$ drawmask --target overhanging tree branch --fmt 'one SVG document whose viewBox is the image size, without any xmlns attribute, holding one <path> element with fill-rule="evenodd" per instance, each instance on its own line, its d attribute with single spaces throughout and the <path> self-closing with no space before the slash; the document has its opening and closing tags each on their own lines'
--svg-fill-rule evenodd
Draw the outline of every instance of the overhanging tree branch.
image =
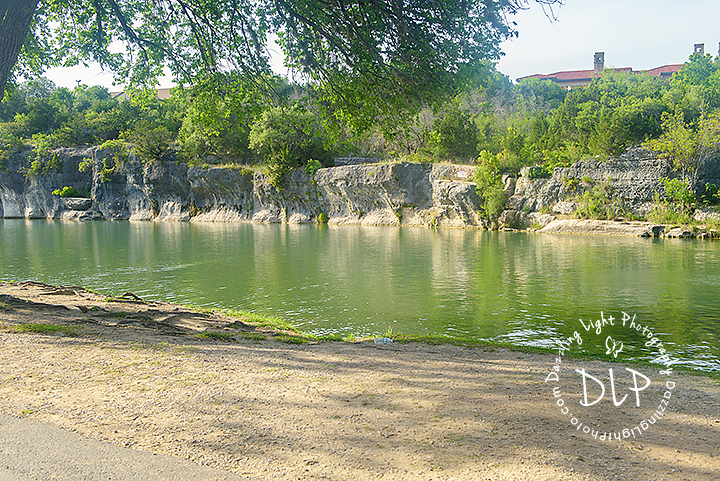
<svg viewBox="0 0 720 481">
<path fill-rule="evenodd" d="M 0 5 L 0 47 L 0 91 L 0 99 L 4 93 L 6 86 L 21 50 L 25 43 L 34 14 L 38 4 L 38 0 L 1 0 Z"/>
</svg>

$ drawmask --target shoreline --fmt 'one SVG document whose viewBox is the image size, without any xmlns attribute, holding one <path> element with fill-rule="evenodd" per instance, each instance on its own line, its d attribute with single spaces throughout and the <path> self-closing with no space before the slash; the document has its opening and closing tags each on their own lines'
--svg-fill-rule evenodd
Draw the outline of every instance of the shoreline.
<svg viewBox="0 0 720 481">
<path fill-rule="evenodd" d="M 5 308 L 0 308 L 0 393 L 5 401 L 0 412 L 52 424 L 98 439 L 154 453 L 171 455 L 257 479 L 408 479 L 621 480 L 712 480 L 720 469 L 720 419 L 716 408 L 720 385 L 716 378 L 679 372 L 671 410 L 642 437 L 613 442 L 582 438 L 555 404 L 551 387 L 544 381 L 555 360 L 555 355 L 513 351 L 500 347 L 410 343 L 375 344 L 371 342 L 298 342 L 293 333 L 265 326 L 253 327 L 245 320 L 159 302 L 146 302 L 128 293 L 110 298 L 79 288 L 29 283 L 0 285 Z M 635 421 L 607 402 L 600 410 L 599 418 L 610 427 Z M 567 359 L 567 369 L 582 365 L 604 370 L 618 364 Z M 17 333 L 18 324 L 59 326 L 55 331 Z M 233 333 L 233 343 L 221 335 Z"/>
<path fill-rule="evenodd" d="M 288 322 L 276 316 L 263 316 L 248 311 L 210 308 L 185 304 L 172 304 L 161 301 L 144 300 L 129 291 L 118 298 L 80 286 L 57 286 L 35 281 L 0 281 L 0 312 L 9 305 L 3 301 L 4 296 L 2 292 L 4 286 L 33 286 L 49 290 L 76 294 L 81 291 L 98 296 L 106 302 L 115 301 L 125 303 L 137 302 L 144 305 L 161 305 L 172 306 L 172 310 L 179 310 L 197 315 L 206 315 L 208 320 L 217 319 L 205 325 L 197 324 L 171 326 L 166 327 L 176 334 L 183 334 L 179 327 L 189 329 L 196 338 L 228 342 L 236 342 L 240 339 L 246 338 L 293 344 L 303 344 L 333 342 L 354 344 L 363 343 L 373 344 L 376 338 L 389 337 L 391 343 L 403 344 L 414 343 L 429 345 L 450 345 L 467 348 L 492 349 L 505 349 L 512 352 L 553 356 L 557 354 L 557 348 L 516 344 L 467 336 L 431 335 L 418 335 L 399 332 L 366 337 L 343 337 L 338 334 L 317 335 L 297 328 Z M 683 364 L 673 364 L 673 369 L 681 371 L 686 374 L 720 379 L 720 371 L 706 371 Z M 576 360 L 599 361 L 608 362 L 605 356 L 584 351 L 580 352 L 565 352 L 565 358 Z M 63 328 L 54 331 L 52 327 L 34 326 L 30 325 L 21 332 L 49 333 L 62 332 Z M 644 359 L 623 359 L 621 362 L 658 369 L 658 364 Z M 85 306 L 81 312 L 87 312 Z"/>
</svg>

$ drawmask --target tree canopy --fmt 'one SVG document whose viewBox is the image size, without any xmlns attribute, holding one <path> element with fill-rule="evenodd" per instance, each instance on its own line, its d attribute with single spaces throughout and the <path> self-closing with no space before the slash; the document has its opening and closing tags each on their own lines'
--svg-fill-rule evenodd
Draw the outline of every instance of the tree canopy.
<svg viewBox="0 0 720 481">
<path fill-rule="evenodd" d="M 93 60 L 133 85 L 159 76 L 167 67 L 179 83 L 194 84 L 198 79 L 233 70 L 261 84 L 270 72 L 267 44 L 270 35 L 277 35 L 288 65 L 324 89 L 325 99 L 342 109 L 386 101 L 400 102 L 407 106 L 446 91 L 453 91 L 470 78 L 469 73 L 483 60 L 500 58 L 500 41 L 517 34 L 508 16 L 529 5 L 527 0 L 152 0 L 0 0 L 0 92 L 14 74 L 31 71 L 38 73 L 48 66 L 76 64 Z M 533 0 L 545 7 L 561 4 L 563 0 Z"/>
</svg>

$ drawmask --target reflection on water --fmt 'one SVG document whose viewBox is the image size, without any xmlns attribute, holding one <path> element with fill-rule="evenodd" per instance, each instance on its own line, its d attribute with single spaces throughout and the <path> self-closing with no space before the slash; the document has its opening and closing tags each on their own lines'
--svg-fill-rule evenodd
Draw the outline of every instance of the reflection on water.
<svg viewBox="0 0 720 481">
<path fill-rule="evenodd" d="M 235 308 L 280 315 L 305 330 L 320 333 L 336 332 L 345 335 L 372 335 L 392 328 L 395 332 L 462 335 L 505 340 L 516 343 L 549 346 L 554 338 L 568 336 L 579 327 L 579 319 L 599 318 L 601 311 L 618 317 L 626 310 L 654 328 L 677 357 L 698 367 L 720 370 L 717 341 L 720 336 L 720 243 L 593 236 L 560 236 L 466 230 L 381 227 L 127 222 L 80 222 L 0 220 L 0 279 L 83 285 L 112 295 L 130 291 L 146 298 L 214 307 Z M 642 349 L 642 338 L 632 339 L 636 357 L 648 357 L 650 352 Z"/>
</svg>

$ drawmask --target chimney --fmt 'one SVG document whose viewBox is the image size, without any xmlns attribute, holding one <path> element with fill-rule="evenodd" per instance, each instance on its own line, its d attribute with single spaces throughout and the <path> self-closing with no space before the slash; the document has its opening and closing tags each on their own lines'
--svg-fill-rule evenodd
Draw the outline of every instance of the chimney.
<svg viewBox="0 0 720 481">
<path fill-rule="evenodd" d="M 604 68 L 604 52 L 596 52 L 594 55 L 594 73 L 595 75 L 599 75 L 603 72 Z"/>
<path fill-rule="evenodd" d="M 694 44 L 694 54 L 698 54 L 702 56 L 704 56 L 704 43 L 697 43 L 699 44 Z"/>
</svg>

